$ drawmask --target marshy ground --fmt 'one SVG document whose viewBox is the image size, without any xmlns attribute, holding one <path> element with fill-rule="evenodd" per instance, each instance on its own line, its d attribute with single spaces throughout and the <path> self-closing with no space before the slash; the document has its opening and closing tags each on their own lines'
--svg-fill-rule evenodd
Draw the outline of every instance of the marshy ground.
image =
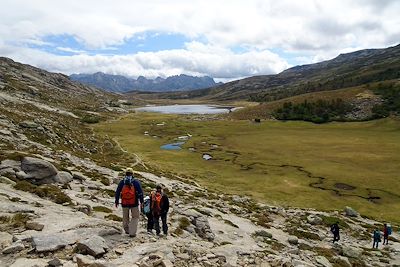
<svg viewBox="0 0 400 267">
<path fill-rule="evenodd" d="M 349 205 L 359 210 L 361 214 L 374 217 L 378 219 L 399 222 L 398 213 L 400 206 L 400 120 L 390 119 L 363 122 L 316 124 L 301 122 L 264 121 L 260 124 L 248 121 L 223 119 L 213 116 L 185 115 L 170 115 L 151 113 L 132 113 L 118 120 L 102 123 L 96 126 L 96 132 L 115 138 L 127 152 L 137 154 L 144 162 L 161 171 L 166 171 L 189 177 L 208 187 L 237 194 L 249 195 L 261 201 L 282 205 L 317 208 L 322 210 L 339 209 Z M 188 140 L 181 146 L 181 150 L 168 151 L 160 149 L 160 146 L 178 141 L 181 136 L 188 136 Z M 203 160 L 203 154 L 212 155 L 212 160 Z"/>
</svg>

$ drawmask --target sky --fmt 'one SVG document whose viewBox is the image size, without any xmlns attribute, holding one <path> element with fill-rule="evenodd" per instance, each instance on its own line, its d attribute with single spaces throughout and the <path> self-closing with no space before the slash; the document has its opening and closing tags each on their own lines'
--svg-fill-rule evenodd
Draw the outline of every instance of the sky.
<svg viewBox="0 0 400 267">
<path fill-rule="evenodd" d="M 67 74 L 100 72 L 123 75 L 135 78 L 141 76 L 152 78 L 183 74 L 198 76 L 208 75 L 219 81 L 227 81 L 257 75 L 276 74 L 292 66 L 313 63 L 333 58 L 340 54 L 367 48 L 382 48 L 400 44 L 400 0 L 220 0 L 58 0 L 0 0 L 0 55 L 50 71 Z"/>
</svg>

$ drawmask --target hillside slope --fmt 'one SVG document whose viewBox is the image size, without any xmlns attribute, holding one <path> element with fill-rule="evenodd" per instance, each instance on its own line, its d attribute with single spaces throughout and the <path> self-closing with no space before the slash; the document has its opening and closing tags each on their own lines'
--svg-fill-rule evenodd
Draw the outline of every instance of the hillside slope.
<svg viewBox="0 0 400 267">
<path fill-rule="evenodd" d="M 383 49 L 368 49 L 340 55 L 334 59 L 312 64 L 293 67 L 275 75 L 267 75 L 250 77 L 242 80 L 234 81 L 212 88 L 187 92 L 161 95 L 161 97 L 176 99 L 187 98 L 193 98 L 201 100 L 214 100 L 223 101 L 244 100 L 261 102 L 277 100 L 296 95 L 312 92 L 334 90 L 348 87 L 352 87 L 374 82 L 400 78 L 400 45 L 395 46 Z"/>
</svg>

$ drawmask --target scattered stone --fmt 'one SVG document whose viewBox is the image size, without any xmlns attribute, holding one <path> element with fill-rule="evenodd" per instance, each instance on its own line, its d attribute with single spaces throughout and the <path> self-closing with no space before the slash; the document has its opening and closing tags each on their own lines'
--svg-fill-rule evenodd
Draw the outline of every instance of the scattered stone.
<svg viewBox="0 0 400 267">
<path fill-rule="evenodd" d="M 98 257 L 104 254 L 108 251 L 109 247 L 107 245 L 105 241 L 102 237 L 96 235 L 94 236 L 89 238 L 85 240 L 78 242 L 76 248 L 79 253 L 84 254 L 88 254 L 95 257 Z"/>
<path fill-rule="evenodd" d="M 12 245 L 7 247 L 4 249 L 3 249 L 2 253 L 5 254 L 13 254 L 18 252 L 24 249 L 25 248 L 22 242 L 17 242 L 13 244 Z"/>
<path fill-rule="evenodd" d="M 95 258 L 89 255 L 85 255 L 77 254 L 75 256 L 78 267 L 87 267 L 94 263 L 95 262 Z"/>
<path fill-rule="evenodd" d="M 351 217 L 355 217 L 359 216 L 359 213 L 355 210 L 352 208 L 348 206 L 346 206 L 344 210 L 344 211 L 346 215 L 347 216 Z"/>
<path fill-rule="evenodd" d="M 87 177 L 83 174 L 79 172 L 74 171 L 70 172 L 72 173 L 73 179 L 81 181 L 81 182 L 87 180 Z"/>
<path fill-rule="evenodd" d="M 327 260 L 324 256 L 316 256 L 315 258 L 316 262 L 325 267 L 330 267 L 334 266 L 329 262 L 328 258 Z"/>
<path fill-rule="evenodd" d="M 293 245 L 297 245 L 298 243 L 298 238 L 295 236 L 289 236 L 288 239 L 289 244 Z"/>
<path fill-rule="evenodd" d="M 44 225 L 36 222 L 27 222 L 26 224 L 26 228 L 29 230 L 42 231 L 44 227 Z"/>
<path fill-rule="evenodd" d="M 174 266 L 172 262 L 168 259 L 163 259 L 161 263 L 162 266 L 165 267 L 172 267 Z"/>
<path fill-rule="evenodd" d="M 13 241 L 13 236 L 10 234 L 9 233 L 0 231 L 0 248 L 3 248 L 9 246 Z"/>
<path fill-rule="evenodd" d="M 69 242 L 63 238 L 58 235 L 47 235 L 45 236 L 39 236 L 33 237 L 33 245 L 38 253 L 45 252 L 51 252 L 63 248 L 68 245 L 69 245 Z"/>
<path fill-rule="evenodd" d="M 56 267 L 61 266 L 63 265 L 59 259 L 57 258 L 53 258 L 55 259 L 50 260 L 48 263 L 49 266 L 52 267 Z"/>
<path fill-rule="evenodd" d="M 322 218 L 318 217 L 320 216 L 315 215 L 311 214 L 313 215 L 309 215 L 307 218 L 307 220 L 310 224 L 314 225 L 318 225 L 322 223 Z"/>
<path fill-rule="evenodd" d="M 65 184 L 71 182 L 73 179 L 73 177 L 69 172 L 61 171 L 60 172 L 59 171 L 55 177 L 54 176 L 54 180 L 56 183 Z"/>
<path fill-rule="evenodd" d="M 83 204 L 76 206 L 75 209 L 86 214 L 86 215 L 90 215 L 92 211 L 92 207 L 90 205 L 86 204 Z"/>
<path fill-rule="evenodd" d="M 343 256 L 345 256 L 351 258 L 358 258 L 360 257 L 362 253 L 362 249 L 356 247 L 344 246 L 342 248 L 342 252 Z"/>
</svg>

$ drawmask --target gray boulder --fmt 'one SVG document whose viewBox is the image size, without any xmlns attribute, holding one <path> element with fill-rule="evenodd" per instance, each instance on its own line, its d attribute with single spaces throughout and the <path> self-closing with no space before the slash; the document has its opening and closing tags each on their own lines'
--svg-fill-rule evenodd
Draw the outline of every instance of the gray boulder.
<svg viewBox="0 0 400 267">
<path fill-rule="evenodd" d="M 33 245 L 38 253 L 45 252 L 51 252 L 63 248 L 69 244 L 68 240 L 65 239 L 58 235 L 49 235 L 45 236 L 39 236 L 33 237 Z"/>
<path fill-rule="evenodd" d="M 55 177 L 54 176 L 54 180 L 56 183 L 65 184 L 71 182 L 73 179 L 73 177 L 69 172 L 61 171 L 60 172 L 59 171 Z"/>
<path fill-rule="evenodd" d="M 345 256 L 351 258 L 359 258 L 361 255 L 363 251 L 362 249 L 356 247 L 344 246 L 342 248 L 342 252 L 343 256 Z"/>
<path fill-rule="evenodd" d="M 26 224 L 26 228 L 30 230 L 41 231 L 43 230 L 44 226 L 45 225 L 35 222 L 27 222 Z"/>
<path fill-rule="evenodd" d="M 47 183 L 53 181 L 54 181 L 54 176 L 58 175 L 57 174 L 57 170 L 54 165 L 47 161 L 41 159 L 30 157 L 24 157 L 21 163 L 21 168 L 28 176 L 27 178 L 36 180 L 36 182 L 40 184 Z"/>
<path fill-rule="evenodd" d="M 311 215 L 308 216 L 307 219 L 308 222 L 313 225 L 317 225 L 322 223 L 322 219 L 319 216 L 311 214 Z"/>
<path fill-rule="evenodd" d="M 212 231 L 210 227 L 209 223 L 206 217 L 205 216 L 201 216 L 199 217 L 198 217 L 193 220 L 193 224 L 194 224 L 196 228 L 195 227 L 196 232 L 200 237 L 208 240 L 209 241 L 213 241 L 215 237 L 215 235 Z"/>
<path fill-rule="evenodd" d="M 351 217 L 355 217 L 359 216 L 359 213 L 355 210 L 352 208 L 348 206 L 346 206 L 344 210 L 344 211 L 346 215 L 347 216 Z"/>
<path fill-rule="evenodd" d="M 297 245 L 298 243 L 298 238 L 295 236 L 289 236 L 288 239 L 289 244 L 293 245 Z"/>
<path fill-rule="evenodd" d="M 88 254 L 95 257 L 99 257 L 107 252 L 109 248 L 105 240 L 101 237 L 96 235 L 94 236 L 89 238 L 85 240 L 78 242 L 76 248 L 79 253 L 84 254 Z"/>
</svg>

